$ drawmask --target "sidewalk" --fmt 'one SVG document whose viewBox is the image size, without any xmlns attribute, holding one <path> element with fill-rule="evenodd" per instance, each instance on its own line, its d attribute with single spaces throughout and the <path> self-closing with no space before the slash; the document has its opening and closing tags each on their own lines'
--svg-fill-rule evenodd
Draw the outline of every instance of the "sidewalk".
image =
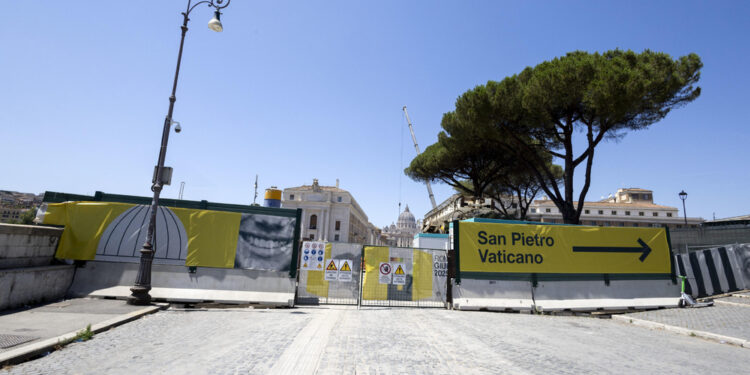
<svg viewBox="0 0 750 375">
<path fill-rule="evenodd" d="M 0 312 L 0 367 L 7 364 L 13 364 L 31 357 L 52 351 L 57 344 L 74 338 L 78 332 L 85 329 L 87 325 L 91 324 L 91 330 L 96 333 L 127 322 L 157 311 L 164 307 L 159 305 L 145 306 L 132 306 L 121 300 L 95 299 L 80 298 L 62 301 L 33 308 Z"/>
<path fill-rule="evenodd" d="M 691 336 L 695 336 L 714 341 L 750 348 L 750 297 L 750 292 L 740 292 L 727 296 L 714 299 L 714 306 L 701 308 L 691 308 L 656 310 L 612 316 L 622 322 L 652 328 L 662 329 L 672 332 Z"/>
</svg>

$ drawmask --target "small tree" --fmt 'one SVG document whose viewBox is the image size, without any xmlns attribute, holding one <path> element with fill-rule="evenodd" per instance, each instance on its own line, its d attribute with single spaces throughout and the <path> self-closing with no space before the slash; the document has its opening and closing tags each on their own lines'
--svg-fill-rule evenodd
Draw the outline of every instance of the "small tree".
<svg viewBox="0 0 750 375">
<path fill-rule="evenodd" d="M 20 217 L 20 223 L 23 224 L 29 225 L 34 224 L 34 220 L 36 216 L 38 208 L 34 207 L 24 212 Z"/>
</svg>

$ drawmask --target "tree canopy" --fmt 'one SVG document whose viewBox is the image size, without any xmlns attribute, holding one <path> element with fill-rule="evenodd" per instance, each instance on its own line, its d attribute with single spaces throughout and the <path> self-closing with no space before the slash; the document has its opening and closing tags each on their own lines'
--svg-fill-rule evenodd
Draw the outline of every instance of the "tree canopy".
<svg viewBox="0 0 750 375">
<path fill-rule="evenodd" d="M 565 222 L 577 224 L 590 183 L 595 148 L 602 140 L 622 137 L 627 131 L 643 129 L 662 119 L 672 110 L 695 100 L 700 94 L 700 87 L 695 86 L 700 77 L 701 59 L 694 53 L 673 60 L 668 54 L 648 51 L 640 52 L 614 50 L 600 54 L 577 51 L 525 69 L 521 73 L 497 82 L 491 81 L 466 92 L 457 100 L 456 112 L 466 113 L 468 118 L 487 118 L 506 138 L 496 146 L 505 152 L 516 154 L 517 158 L 537 179 L 542 189 L 559 208 Z M 584 185 L 576 198 L 574 192 L 575 168 L 584 165 Z M 563 165 L 562 185 L 558 183 L 548 158 L 560 159 Z M 583 150 L 573 150 L 576 136 L 585 137 Z"/>
<path fill-rule="evenodd" d="M 489 91 L 480 89 L 466 94 L 458 99 L 455 111 L 444 114 L 441 124 L 442 130 L 438 136 L 438 142 L 430 146 L 421 154 L 415 157 L 405 172 L 410 177 L 419 181 L 445 182 L 464 195 L 480 198 L 489 197 L 494 199 L 502 217 L 524 219 L 530 203 L 536 195 L 540 187 L 533 174 L 519 161 L 517 153 L 506 151 L 507 147 L 499 147 L 508 137 L 494 123 Z M 552 160 L 548 156 L 536 155 L 541 159 Z M 558 178 L 562 173 L 555 172 Z"/>
</svg>

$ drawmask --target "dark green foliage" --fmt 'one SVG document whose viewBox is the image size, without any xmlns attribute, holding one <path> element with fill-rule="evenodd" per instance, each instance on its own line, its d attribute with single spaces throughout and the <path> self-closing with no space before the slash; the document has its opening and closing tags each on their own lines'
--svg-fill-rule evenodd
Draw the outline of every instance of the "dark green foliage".
<svg viewBox="0 0 750 375">
<path fill-rule="evenodd" d="M 504 137 L 496 146 L 507 154 L 514 154 L 527 170 L 535 176 L 542 189 L 559 208 L 566 223 L 578 223 L 585 198 L 589 188 L 595 147 L 603 140 L 621 137 L 628 131 L 643 129 L 662 119 L 673 109 L 695 100 L 700 94 L 700 88 L 695 86 L 700 77 L 701 61 L 697 55 L 691 54 L 674 60 L 667 54 L 648 51 L 637 53 L 630 51 L 613 50 L 602 54 L 577 51 L 524 70 L 520 73 L 499 82 L 491 81 L 465 93 L 457 100 L 456 112 L 466 113 L 465 117 L 492 123 Z M 584 164 L 584 185 L 576 198 L 573 187 L 575 169 Z M 556 173 L 549 162 L 550 158 L 560 159 L 563 165 L 562 184 L 558 184 Z M 576 151 L 573 146 L 575 137 L 585 137 L 585 149 Z"/>
</svg>

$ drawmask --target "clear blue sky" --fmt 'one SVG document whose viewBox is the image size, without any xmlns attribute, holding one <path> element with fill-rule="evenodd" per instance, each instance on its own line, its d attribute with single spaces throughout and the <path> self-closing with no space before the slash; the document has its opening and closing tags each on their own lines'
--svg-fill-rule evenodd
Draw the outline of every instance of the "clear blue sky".
<svg viewBox="0 0 750 375">
<path fill-rule="evenodd" d="M 351 192 L 377 227 L 396 221 L 399 199 L 420 218 L 431 208 L 425 187 L 403 176 L 402 170 L 415 155 L 401 107 L 407 105 L 422 149 L 436 141 L 442 114 L 453 109 L 456 97 L 486 80 L 497 80 L 572 50 L 603 51 L 615 48 L 662 51 L 676 57 L 695 51 L 703 60 L 701 97 L 650 128 L 597 148 L 589 200 L 596 200 L 626 186 L 653 189 L 656 203 L 682 208 L 677 192 L 688 191 L 687 216 L 726 217 L 749 213 L 750 169 L 747 164 L 750 44 L 750 3 L 743 1 L 558 1 L 258 1 L 234 0 L 223 14 L 224 33 L 214 33 L 205 26 L 213 12 L 201 6 L 193 12 L 186 40 L 174 118 L 182 123 L 183 133 L 171 135 L 166 164 L 174 167 L 173 184 L 163 191 L 164 197 L 177 198 L 180 181 L 186 181 L 185 199 L 247 204 L 252 202 L 254 177 L 260 175 L 260 194 L 269 186 L 289 187 L 310 184 L 314 177 L 327 186 L 341 179 L 341 187 Z M 96 191 L 149 196 L 150 179 L 156 159 L 176 61 L 182 12 L 187 1 L 47 1 L 3 1 L 0 28 L 0 189 L 39 193 L 46 190 L 90 194 Z M 434 186 L 438 203 L 452 194 L 449 186 Z"/>
</svg>

